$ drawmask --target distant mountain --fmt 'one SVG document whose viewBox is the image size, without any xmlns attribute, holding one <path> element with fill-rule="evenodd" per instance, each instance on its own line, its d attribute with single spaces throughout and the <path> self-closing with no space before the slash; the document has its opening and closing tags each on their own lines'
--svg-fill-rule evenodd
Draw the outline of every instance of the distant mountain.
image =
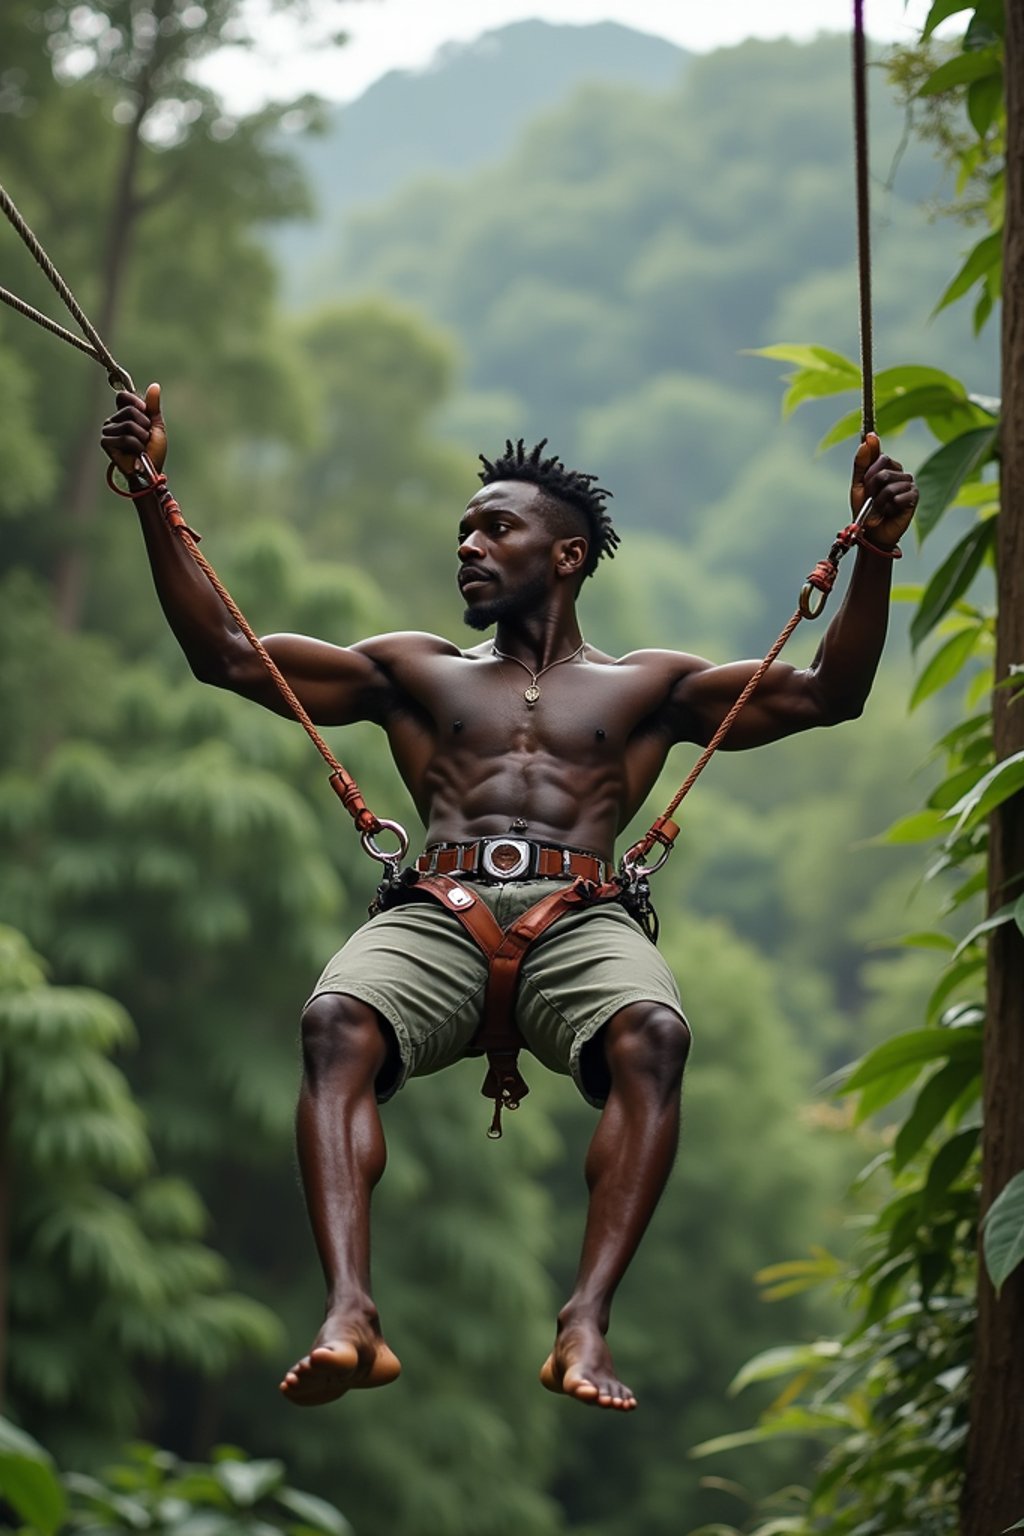
<svg viewBox="0 0 1024 1536">
<path fill-rule="evenodd" d="M 505 156 L 527 121 L 539 111 L 558 105 L 579 86 L 593 81 L 663 89 L 674 81 L 690 55 L 668 41 L 610 22 L 575 27 L 530 20 L 488 32 L 472 42 L 447 44 L 425 70 L 394 71 L 381 78 L 358 99 L 333 111 L 327 133 L 290 144 L 311 184 L 317 211 L 317 225 L 292 226 L 274 237 L 275 250 L 289 268 L 288 285 L 293 291 L 323 243 L 326 228 L 333 232 L 347 209 L 387 200 L 404 182 L 428 172 L 457 173 Z"/>
</svg>

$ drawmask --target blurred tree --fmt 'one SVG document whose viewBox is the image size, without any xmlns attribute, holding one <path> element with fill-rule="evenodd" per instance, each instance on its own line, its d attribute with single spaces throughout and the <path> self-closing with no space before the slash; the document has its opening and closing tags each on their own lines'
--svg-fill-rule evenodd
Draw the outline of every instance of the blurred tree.
<svg viewBox="0 0 1024 1536">
<path fill-rule="evenodd" d="M 226 1291 L 227 1267 L 217 1253 L 199 1243 L 207 1220 L 196 1191 L 181 1179 L 156 1178 L 143 1118 L 124 1077 L 107 1058 L 132 1037 L 131 1025 L 122 1009 L 102 993 L 47 985 L 38 959 L 16 930 L 0 927 L 0 1081 L 3 1087 L 0 1162 L 3 1214 L 0 1288 L 7 1394 L 23 1424 L 44 1431 L 65 1455 L 79 1456 L 136 1427 L 146 1410 L 140 1375 L 166 1363 L 217 1376 L 245 1353 L 265 1354 L 279 1344 L 279 1329 L 270 1311 L 247 1298 Z"/>
</svg>

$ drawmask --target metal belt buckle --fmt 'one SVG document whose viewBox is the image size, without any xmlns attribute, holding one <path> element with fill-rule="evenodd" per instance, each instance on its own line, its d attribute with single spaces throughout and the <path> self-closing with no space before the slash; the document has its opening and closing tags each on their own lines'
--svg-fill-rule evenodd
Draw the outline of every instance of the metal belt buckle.
<svg viewBox="0 0 1024 1536">
<path fill-rule="evenodd" d="M 517 878 L 528 871 L 531 861 L 532 846 L 525 840 L 504 837 L 481 839 L 483 870 L 492 878 L 503 881 Z"/>
</svg>

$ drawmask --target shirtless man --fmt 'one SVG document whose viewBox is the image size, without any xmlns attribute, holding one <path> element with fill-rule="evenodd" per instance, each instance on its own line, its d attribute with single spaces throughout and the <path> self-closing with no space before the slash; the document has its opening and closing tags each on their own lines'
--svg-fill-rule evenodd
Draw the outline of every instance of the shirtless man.
<svg viewBox="0 0 1024 1536">
<path fill-rule="evenodd" d="M 612 861 L 616 836 L 641 806 L 675 742 L 705 744 L 752 672 L 752 662 L 716 666 L 689 654 L 647 649 L 616 660 L 584 642 L 576 615 L 580 585 L 618 541 L 594 480 L 520 445 L 490 465 L 458 524 L 458 582 L 469 627 L 496 635 L 471 649 L 423 632 L 385 634 L 346 647 L 288 633 L 268 637 L 266 646 L 316 723 L 331 726 L 369 719 L 380 726 L 425 825 L 428 856 L 455 858 L 503 925 L 547 893 L 566 849 L 576 872 L 597 872 Z M 304 1075 L 298 1112 L 298 1147 L 305 1195 L 328 1290 L 325 1320 L 309 1353 L 286 1373 L 280 1389 L 292 1403 L 310 1406 L 396 1379 L 400 1362 L 385 1341 L 370 1290 L 370 1201 L 387 1155 L 377 1106 L 411 1075 L 433 1071 L 465 1055 L 479 1022 L 485 963 L 455 918 L 429 903 L 391 908 L 364 925 L 329 964 L 302 1016 Z M 578 1274 L 540 1378 L 547 1388 L 603 1408 L 632 1410 L 637 1399 L 616 1373 L 606 1341 L 612 1298 L 655 1209 L 676 1153 L 681 1080 L 690 1038 L 673 979 L 657 952 L 619 904 L 606 903 L 559 919 L 526 957 L 517 995 L 517 1023 L 529 1049 L 553 1069 L 572 1074 L 583 1095 L 602 1110 L 586 1159 L 589 1204 Z M 874 499 L 846 597 L 809 669 L 774 663 L 728 739 L 729 748 L 750 748 L 861 713 L 883 648 L 893 549 L 912 518 L 919 495 L 911 477 L 869 436 L 855 455 L 850 507 Z M 136 502 L 161 605 L 196 677 L 287 713 L 265 670 L 148 495 Z M 145 450 L 159 470 L 168 447 L 157 385 L 144 398 L 122 393 L 101 437 L 104 450 L 138 490 L 137 459 Z"/>
</svg>

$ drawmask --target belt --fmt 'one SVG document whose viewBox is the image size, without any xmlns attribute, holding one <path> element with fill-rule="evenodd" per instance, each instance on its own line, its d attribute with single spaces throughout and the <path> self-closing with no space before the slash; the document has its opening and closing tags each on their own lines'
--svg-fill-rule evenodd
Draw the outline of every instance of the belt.
<svg viewBox="0 0 1024 1536">
<path fill-rule="evenodd" d="M 535 879 L 570 879 L 578 877 L 599 884 L 607 882 L 612 876 L 612 866 L 598 856 L 586 850 L 546 845 L 515 837 L 496 836 L 463 843 L 441 843 L 429 845 L 416 862 L 416 869 L 423 874 L 457 875 L 489 883 Z"/>
</svg>

